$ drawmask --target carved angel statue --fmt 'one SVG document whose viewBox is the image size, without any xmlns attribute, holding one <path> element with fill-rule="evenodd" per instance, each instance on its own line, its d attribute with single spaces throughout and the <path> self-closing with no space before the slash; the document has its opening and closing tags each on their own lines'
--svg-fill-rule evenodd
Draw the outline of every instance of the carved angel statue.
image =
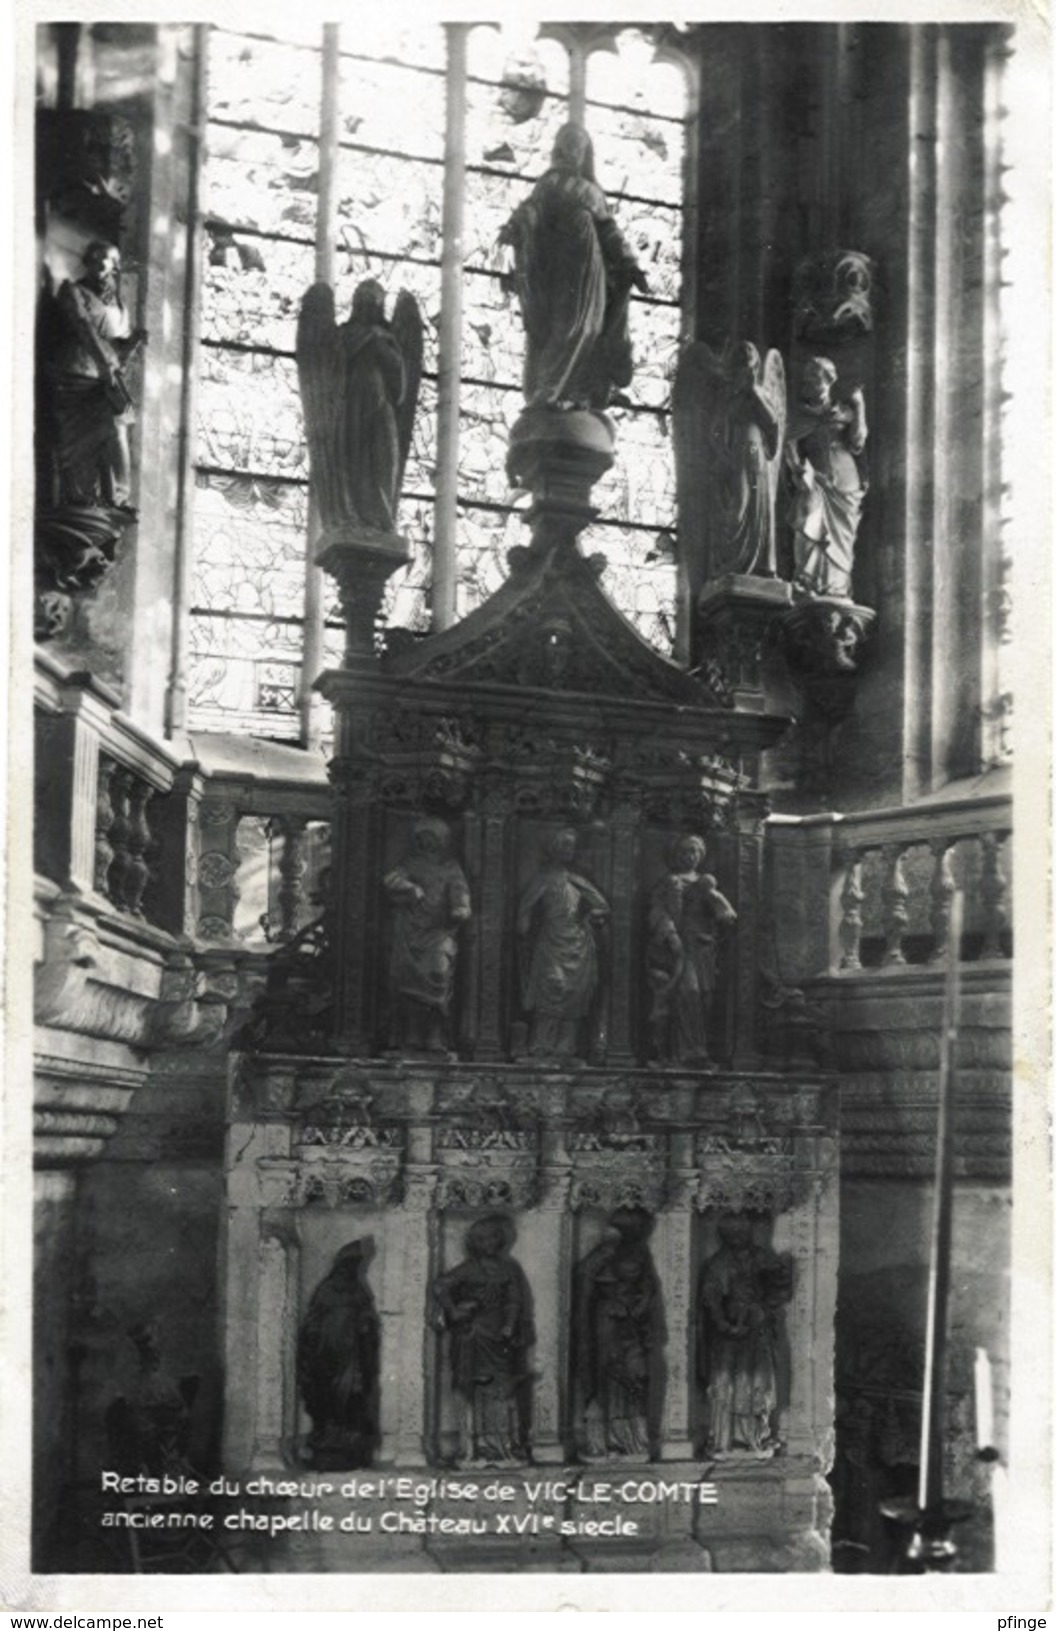
<svg viewBox="0 0 1056 1631">
<path fill-rule="evenodd" d="M 397 298 L 391 322 L 384 317 L 385 291 L 375 279 L 364 280 L 355 290 L 350 316 L 343 324 L 336 324 L 333 289 L 326 283 L 314 283 L 302 300 L 297 332 L 296 353 L 310 458 L 312 486 L 325 532 L 347 528 L 391 534 L 395 531 L 396 508 L 413 427 L 422 367 L 422 319 L 416 299 L 403 289 Z"/>
<path fill-rule="evenodd" d="M 779 352 L 770 349 L 764 360 L 750 341 L 729 345 L 720 356 L 702 341 L 683 351 L 674 382 L 672 405 L 681 534 L 687 538 L 689 558 L 684 564 L 694 596 L 706 578 L 729 573 L 773 577 L 777 574 L 775 508 L 786 417 L 785 370 Z"/>
</svg>

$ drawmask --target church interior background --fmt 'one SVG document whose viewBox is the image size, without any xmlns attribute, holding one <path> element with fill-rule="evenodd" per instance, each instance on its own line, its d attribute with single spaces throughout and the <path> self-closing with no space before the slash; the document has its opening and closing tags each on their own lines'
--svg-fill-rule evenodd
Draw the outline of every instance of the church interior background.
<svg viewBox="0 0 1056 1631">
<path fill-rule="evenodd" d="M 993 1568 L 995 1491 L 1008 1459 L 1011 1148 L 1011 548 L 1004 458 L 1007 207 L 1003 114 L 1016 36 L 998 23 L 400 26 L 375 6 L 353 24 L 259 29 L 99 22 L 38 29 L 36 210 L 39 285 L 35 542 L 34 1568 L 41 1571 L 889 1571 L 905 1538 L 880 1506 L 918 1491 L 944 985 L 960 974 L 947 1354 L 939 1400 L 943 1490 L 972 1504 L 956 1535 L 959 1568 Z M 222 1529 L 226 1481 L 332 1487 L 311 1504 L 328 1528 Z M 212 1528 L 129 1523 L 189 1503 L 133 1490 L 138 1474 L 199 1479 Z M 451 1486 L 503 1483 L 517 1528 Z M 600 1483 L 627 1489 L 614 1531 L 583 1498 Z M 428 1493 L 407 1503 L 369 1493 L 403 1477 Z M 300 1498 L 270 1494 L 253 1511 L 289 1514 Z M 104 1467 L 133 1480 L 119 1495 L 99 1489 Z"/>
</svg>

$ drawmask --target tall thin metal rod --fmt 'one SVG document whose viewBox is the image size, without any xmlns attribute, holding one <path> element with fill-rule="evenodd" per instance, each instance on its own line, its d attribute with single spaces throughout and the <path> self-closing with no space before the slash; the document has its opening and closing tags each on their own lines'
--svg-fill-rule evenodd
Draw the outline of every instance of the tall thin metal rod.
<svg viewBox="0 0 1056 1631">
<path fill-rule="evenodd" d="M 465 187 L 466 53 L 467 25 L 450 23 L 446 27 L 447 47 L 446 132 L 443 208 L 441 279 L 441 313 L 438 343 L 437 483 L 433 551 L 432 602 L 432 627 L 439 631 L 452 626 L 456 616 L 458 456 L 462 314 L 464 204 Z"/>
<path fill-rule="evenodd" d="M 323 25 L 321 110 L 319 148 L 319 183 L 315 254 L 315 280 L 332 284 L 334 276 L 337 197 L 336 175 L 339 133 L 339 24 Z M 313 688 L 324 661 L 324 573 L 314 562 L 321 526 L 317 506 L 309 487 L 305 580 L 304 623 L 299 701 L 302 745 L 317 750 L 321 739 L 321 699 Z"/>
<path fill-rule="evenodd" d="M 922 1514 L 936 1513 L 943 1503 L 943 1449 L 948 1297 L 950 1281 L 954 1143 L 954 1103 L 957 1043 L 960 1017 L 960 955 L 963 920 L 963 896 L 958 890 L 951 900 L 941 1045 L 934 1209 L 929 1277 L 918 1505 Z"/>
</svg>

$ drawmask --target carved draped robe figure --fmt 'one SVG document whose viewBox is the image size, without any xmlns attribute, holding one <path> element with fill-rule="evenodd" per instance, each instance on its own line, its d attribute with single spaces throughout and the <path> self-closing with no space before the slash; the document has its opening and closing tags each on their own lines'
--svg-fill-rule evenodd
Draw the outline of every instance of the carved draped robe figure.
<svg viewBox="0 0 1056 1631">
<path fill-rule="evenodd" d="M 627 320 L 631 287 L 647 290 L 647 281 L 616 225 L 604 194 L 595 179 L 592 142 L 583 127 L 569 122 L 556 136 L 550 166 L 503 228 L 499 241 L 513 247 L 514 280 L 525 327 L 524 395 L 528 406 L 605 408 L 617 390 L 631 383 L 633 360 Z"/>
<path fill-rule="evenodd" d="M 582 1432 L 584 1453 L 592 1459 L 618 1456 L 644 1460 L 656 1452 L 659 1420 L 660 1365 L 666 1334 L 660 1285 L 646 1240 L 653 1220 L 642 1208 L 620 1208 L 609 1217 L 603 1239 L 587 1256 L 578 1269 L 573 1349 L 575 1378 L 583 1394 Z"/>
<path fill-rule="evenodd" d="M 752 1221 L 746 1217 L 732 1217 L 719 1222 L 720 1247 L 702 1267 L 698 1285 L 698 1367 L 708 1406 L 706 1453 L 720 1457 L 741 1451 L 764 1459 L 777 1449 L 777 1416 L 782 1366 L 782 1308 L 792 1295 L 791 1267 L 787 1260 L 754 1240 Z"/>
<path fill-rule="evenodd" d="M 391 1042 L 417 1050 L 436 1052 L 447 1050 L 450 1012 L 454 995 L 459 929 L 472 916 L 468 882 L 460 865 L 446 855 L 450 834 L 445 822 L 424 817 L 413 826 L 412 852 L 385 875 L 383 886 L 393 908 L 393 934 L 389 979 L 392 1008 Z"/>
<path fill-rule="evenodd" d="M 379 1375 L 380 1323 L 372 1291 L 362 1276 L 372 1254 L 372 1242 L 368 1239 L 352 1241 L 336 1254 L 330 1271 L 313 1293 L 298 1336 L 296 1368 L 298 1388 L 313 1425 L 306 1444 L 312 1464 L 318 1467 L 352 1467 L 369 1465 L 377 1439 L 377 1387 Z"/>
<path fill-rule="evenodd" d="M 736 922 L 736 913 L 727 898 L 719 891 L 715 877 L 701 871 L 707 850 L 699 836 L 678 836 L 670 843 L 668 872 L 652 889 L 648 914 L 647 975 L 651 991 L 650 1030 L 654 1057 L 683 1063 L 706 1062 L 709 1058 L 707 1031 L 717 972 L 717 938 L 721 927 Z"/>
<path fill-rule="evenodd" d="M 837 371 L 830 359 L 814 357 L 805 363 L 800 398 L 790 417 L 785 455 L 795 489 L 790 515 L 794 533 L 795 585 L 807 595 L 850 600 L 855 546 L 867 484 L 861 459 L 868 435 L 863 392 L 856 388 L 844 402 L 833 399 Z"/>
<path fill-rule="evenodd" d="M 416 300 L 404 290 L 398 295 L 391 324 L 384 315 L 384 292 L 377 280 L 367 279 L 355 289 L 350 317 L 341 326 L 335 322 L 334 295 L 329 285 L 317 282 L 303 297 L 298 324 L 296 352 L 310 458 L 312 490 L 318 504 L 324 533 L 347 529 L 369 533 L 394 534 L 397 503 L 412 432 L 421 372 L 422 324 Z"/>
<path fill-rule="evenodd" d="M 608 918 L 609 904 L 590 881 L 570 869 L 576 846 L 575 832 L 563 828 L 550 836 L 544 848 L 545 863 L 523 891 L 518 908 L 517 926 L 520 942 L 524 1008 L 530 1016 L 529 1052 L 536 1056 L 579 1057 L 583 1046 L 581 1030 L 593 1004 L 599 980 L 596 928 Z"/>
<path fill-rule="evenodd" d="M 437 1278 L 434 1288 L 438 1328 L 449 1334 L 450 1382 L 461 1406 L 459 1459 L 462 1464 L 516 1464 L 527 1460 L 530 1416 L 528 1349 L 535 1340 L 530 1289 L 523 1268 L 509 1255 L 514 1236 L 512 1223 L 502 1215 L 480 1218 L 467 1231 L 465 1260 Z"/>
<path fill-rule="evenodd" d="M 131 476 L 129 428 L 136 417 L 123 369 L 145 338 L 140 330 L 133 331 L 120 289 L 120 256 L 116 247 L 97 240 L 89 244 L 83 254 L 85 273 L 78 281 L 62 283 L 55 301 L 55 338 L 45 370 L 52 422 L 59 505 L 130 510 Z"/>
</svg>

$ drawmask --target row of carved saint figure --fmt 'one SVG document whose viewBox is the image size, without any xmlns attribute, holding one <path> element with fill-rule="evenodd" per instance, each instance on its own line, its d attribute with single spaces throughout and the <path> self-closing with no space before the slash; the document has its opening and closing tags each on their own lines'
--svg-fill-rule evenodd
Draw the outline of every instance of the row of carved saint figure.
<svg viewBox="0 0 1056 1631">
<path fill-rule="evenodd" d="M 601 982 L 600 940 L 611 909 L 599 888 L 574 868 L 576 836 L 571 828 L 560 828 L 545 837 L 541 864 L 519 895 L 516 922 L 521 1005 L 527 1018 L 527 1052 L 531 1057 L 561 1060 L 591 1055 L 590 1029 Z M 392 949 L 389 967 L 390 1043 L 411 1051 L 442 1052 L 448 1049 L 460 930 L 473 914 L 469 886 L 461 865 L 448 854 L 450 835 L 445 822 L 425 816 L 414 824 L 410 851 L 382 880 L 392 911 Z M 697 835 L 678 835 L 669 842 L 667 870 L 651 891 L 648 910 L 646 964 L 650 993 L 650 1046 L 655 1059 L 700 1064 L 708 1060 L 707 1025 L 716 979 L 718 933 L 737 916 L 711 874 L 704 871 L 705 844 Z"/>
<path fill-rule="evenodd" d="M 661 1288 L 648 1243 L 653 1217 L 638 1207 L 623 1207 L 610 1214 L 601 1240 L 576 1267 L 573 1284 L 570 1350 L 571 1454 L 582 1460 L 655 1459 L 660 1455 L 666 1330 Z M 509 1216 L 492 1213 L 476 1220 L 466 1232 L 464 1260 L 434 1279 L 431 1288 L 432 1323 L 440 1336 L 442 1377 L 456 1408 L 457 1444 L 444 1450 L 437 1441 L 436 1458 L 476 1466 L 521 1464 L 531 1459 L 534 1326 L 529 1278 L 510 1251 L 516 1234 Z M 704 1262 L 699 1275 L 695 1311 L 697 1366 L 708 1421 L 700 1448 L 707 1457 L 767 1459 L 778 1449 L 778 1412 L 787 1395 L 788 1365 L 783 1310 L 792 1292 L 791 1262 L 757 1240 L 752 1219 L 733 1215 L 719 1222 L 719 1248 Z M 370 1237 L 346 1244 L 312 1297 L 298 1334 L 297 1385 L 312 1425 L 304 1449 L 316 1467 L 368 1465 L 378 1444 L 381 1325 L 367 1275 L 374 1248 Z"/>
</svg>

